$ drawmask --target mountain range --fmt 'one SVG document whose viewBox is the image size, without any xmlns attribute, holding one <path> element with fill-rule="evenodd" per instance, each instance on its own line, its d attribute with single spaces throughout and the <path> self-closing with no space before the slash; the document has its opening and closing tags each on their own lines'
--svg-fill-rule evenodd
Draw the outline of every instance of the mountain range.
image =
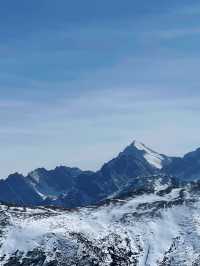
<svg viewBox="0 0 200 266">
<path fill-rule="evenodd" d="M 154 266 L 200 266 L 200 148 L 181 157 L 170 157 L 156 152 L 141 143 L 134 141 L 113 159 L 103 165 L 99 172 L 83 171 L 78 168 L 72 168 L 63 166 L 57 167 L 53 170 L 47 170 L 43 168 L 37 169 L 29 173 L 26 177 L 17 173 L 10 175 L 6 180 L 0 180 L 0 265 L 5 266 Z"/>
<path fill-rule="evenodd" d="M 71 208 L 95 204 L 102 201 L 131 189 L 135 189 L 139 186 L 145 189 L 147 177 L 151 178 L 158 175 L 172 177 L 182 182 L 194 181 L 200 179 L 200 148 L 195 151 L 189 153 L 182 157 L 172 157 L 157 153 L 143 144 L 137 141 L 133 141 L 130 145 L 125 148 L 118 156 L 103 165 L 100 170 L 95 172 L 91 171 L 83 171 L 78 168 L 72 168 L 64 166 L 57 167 L 53 170 L 47 170 L 44 168 L 37 169 L 31 172 L 26 176 L 16 173 L 10 175 L 5 179 L 0 179 L 0 201 L 7 203 L 14 203 L 22 205 L 37 206 L 58 206 L 67 208 Z"/>
<path fill-rule="evenodd" d="M 140 177 L 135 178 L 134 186 L 128 186 L 109 198 L 91 206 L 68 209 L 53 206 L 45 207 L 28 207 L 11 204 L 0 203 L 0 265 L 5 266 L 127 266 L 200 266 L 200 181 L 192 181 L 185 183 L 178 182 L 173 178 L 160 173 L 151 177 L 143 176 L 142 183 Z"/>
</svg>

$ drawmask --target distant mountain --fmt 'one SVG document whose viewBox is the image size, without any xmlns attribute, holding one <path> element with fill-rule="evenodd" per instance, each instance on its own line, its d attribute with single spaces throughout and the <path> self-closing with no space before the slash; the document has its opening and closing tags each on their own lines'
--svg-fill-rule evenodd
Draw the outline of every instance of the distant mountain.
<svg viewBox="0 0 200 266">
<path fill-rule="evenodd" d="M 165 166 L 171 163 L 172 159 L 173 158 L 162 154 L 160 154 L 158 153 L 149 148 L 144 144 L 135 140 L 135 141 L 132 142 L 132 144 L 125 148 L 125 150 L 118 155 L 121 156 L 128 156 L 133 157 L 139 159 L 137 160 L 145 161 L 149 164 L 155 168 L 160 169 L 161 169 Z"/>
<path fill-rule="evenodd" d="M 172 162 L 163 168 L 163 172 L 174 176 L 180 179 L 185 181 L 196 180 L 200 179 L 200 148 L 198 148 L 198 149 L 192 152 L 186 154 L 184 157 L 180 158 L 174 158 Z"/>
<path fill-rule="evenodd" d="M 28 174 L 27 178 L 28 182 L 33 188 L 42 198 L 51 197 L 55 197 L 70 190 L 74 186 L 76 177 L 82 173 L 82 171 L 78 168 L 73 168 L 62 166 L 58 167 L 57 167 L 53 170 L 49 170 L 49 171 L 44 168 L 40 168 L 35 170 Z"/>
<path fill-rule="evenodd" d="M 119 191 L 130 182 L 133 184 L 137 177 L 150 176 L 159 173 L 162 167 L 169 164 L 172 160 L 172 158 L 160 154 L 148 148 L 143 144 L 135 141 L 127 147 L 115 158 L 103 165 L 103 167 L 98 171 L 96 173 L 90 172 L 81 173 L 76 180 L 76 184 L 69 193 L 62 195 L 56 200 L 52 204 L 67 206 L 65 207 L 71 207 L 82 206 L 95 203 Z"/>
<path fill-rule="evenodd" d="M 46 198 L 53 198 L 58 196 L 62 193 L 71 190 L 74 185 L 76 177 L 83 172 L 77 168 L 73 168 L 62 166 L 56 168 L 53 170 L 47 170 L 43 168 L 36 169 L 25 177 L 23 175 L 16 173 L 9 176 L 4 180 L 0 180 L 0 201 L 7 202 L 13 202 L 19 204 L 40 205 L 44 204 Z"/>
<path fill-rule="evenodd" d="M 187 154 L 183 158 L 177 157 L 170 157 L 156 152 L 149 148 L 145 145 L 137 141 L 133 141 L 130 145 L 125 148 L 118 156 L 103 165 L 101 169 L 97 172 L 87 171 L 83 171 L 78 168 L 72 168 L 63 166 L 57 167 L 53 170 L 48 170 L 41 168 L 34 170 L 25 177 L 17 173 L 10 175 L 6 180 L 0 180 L 0 201 L 7 202 L 12 202 L 27 205 L 51 205 L 72 208 L 79 206 L 84 206 L 97 203 L 115 195 L 119 195 L 124 191 L 137 189 L 139 190 L 146 189 L 148 185 L 155 176 L 160 175 L 163 180 L 162 182 L 165 183 L 164 175 L 170 176 L 183 181 L 188 181 L 195 180 L 200 178 L 200 149 Z"/>
<path fill-rule="evenodd" d="M 34 189 L 30 184 L 28 179 L 22 175 L 17 173 L 13 174 L 8 176 L 9 177 L 5 180 L 0 180 L 0 200 L 4 202 L 12 202 L 23 205 L 23 204 L 34 205 L 38 205 L 42 203 L 42 199 L 40 195 Z"/>
</svg>

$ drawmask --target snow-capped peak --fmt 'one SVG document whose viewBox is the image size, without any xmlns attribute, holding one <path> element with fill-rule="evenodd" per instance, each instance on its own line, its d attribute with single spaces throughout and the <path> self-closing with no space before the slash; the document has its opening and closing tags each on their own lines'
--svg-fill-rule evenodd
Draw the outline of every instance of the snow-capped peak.
<svg viewBox="0 0 200 266">
<path fill-rule="evenodd" d="M 143 144 L 143 143 L 136 140 L 135 139 L 132 143 L 133 147 L 134 145 L 136 149 L 137 148 L 139 150 L 144 150 L 145 148 L 149 149 L 144 145 L 146 144 Z"/>
<path fill-rule="evenodd" d="M 144 144 L 141 142 L 134 140 L 132 143 L 132 147 L 133 145 L 136 149 L 144 152 L 144 157 L 148 162 L 150 164 L 156 168 L 158 169 L 162 169 L 164 160 L 166 159 L 165 156 L 162 155 L 156 152 L 149 148 Z"/>
</svg>

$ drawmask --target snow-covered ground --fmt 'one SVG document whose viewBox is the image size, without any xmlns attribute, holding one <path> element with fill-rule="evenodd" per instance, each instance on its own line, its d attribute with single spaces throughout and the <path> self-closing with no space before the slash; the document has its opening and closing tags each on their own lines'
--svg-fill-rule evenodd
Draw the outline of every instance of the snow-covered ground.
<svg viewBox="0 0 200 266">
<path fill-rule="evenodd" d="M 50 265 L 99 265 L 103 266 L 112 265 L 138 265 L 142 266 L 173 265 L 187 266 L 198 265 L 198 261 L 200 253 L 200 203 L 195 196 L 195 201 L 191 201 L 194 197 L 185 193 L 182 193 L 182 189 L 177 188 L 162 196 L 155 194 L 146 194 L 138 196 L 113 200 L 100 206 L 93 206 L 86 208 L 82 208 L 71 210 L 65 210 L 49 208 L 28 208 L 12 207 L 8 208 L 5 204 L 0 206 L 0 261 L 1 265 L 12 265 L 13 255 L 19 265 L 48 265 L 49 262 L 56 263 Z M 36 257 L 40 264 L 32 264 Z M 25 260 L 29 260 L 30 264 L 22 264 Z M 188 196 L 183 199 L 183 195 Z"/>
</svg>

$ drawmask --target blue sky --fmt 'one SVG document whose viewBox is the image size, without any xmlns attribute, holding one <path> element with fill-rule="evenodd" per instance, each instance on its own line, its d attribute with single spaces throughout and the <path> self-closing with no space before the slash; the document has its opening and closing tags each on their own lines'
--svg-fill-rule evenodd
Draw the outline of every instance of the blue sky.
<svg viewBox="0 0 200 266">
<path fill-rule="evenodd" d="M 24 173 L 38 167 L 52 168 L 61 164 L 72 166 L 79 166 L 84 169 L 98 169 L 102 163 L 114 156 L 134 139 L 138 139 L 158 151 L 172 155 L 181 155 L 200 146 L 200 127 L 198 121 L 200 114 L 200 49 L 200 1 L 172 0 L 166 1 L 154 0 L 150 1 L 132 0 L 120 1 L 116 0 L 54 1 L 50 0 L 18 1 L 7 0 L 1 3 L 0 14 L 0 157 L 0 176 L 4 177 L 13 172 L 18 171 Z"/>
</svg>

